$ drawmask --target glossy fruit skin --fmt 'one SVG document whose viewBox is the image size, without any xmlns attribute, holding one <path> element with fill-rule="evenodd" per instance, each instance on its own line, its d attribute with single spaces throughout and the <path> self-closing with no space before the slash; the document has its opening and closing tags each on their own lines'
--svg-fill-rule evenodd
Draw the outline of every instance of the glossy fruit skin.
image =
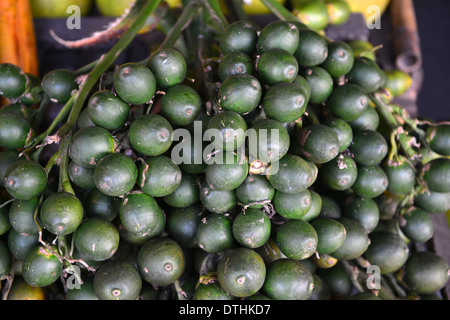
<svg viewBox="0 0 450 320">
<path fill-rule="evenodd" d="M 322 205 L 322 198 L 320 194 L 315 191 L 311 189 L 310 191 L 309 189 L 311 200 L 311 205 L 308 211 L 303 215 L 302 219 L 305 221 L 309 222 L 318 217 L 319 217 L 321 211 Z"/>
<path fill-rule="evenodd" d="M 155 93 L 156 89 L 156 80 L 152 71 L 145 66 L 134 62 L 129 62 L 122 65 L 115 71 L 113 81 L 115 90 L 119 97 L 127 103 L 135 105 L 145 104 L 149 102 Z"/>
<path fill-rule="evenodd" d="M 0 95 L 8 99 L 12 99 L 19 98 L 25 91 L 28 80 L 25 74 L 19 67 L 9 63 L 0 63 Z"/>
<path fill-rule="evenodd" d="M 384 159 L 387 154 L 388 150 L 388 146 L 387 142 L 383 136 L 378 131 L 368 130 L 363 131 L 359 131 L 354 134 L 353 141 L 352 145 L 349 147 L 349 151 L 354 155 L 354 160 L 359 164 L 368 166 L 373 165 L 378 165 Z"/>
<path fill-rule="evenodd" d="M 164 202 L 172 207 L 177 208 L 185 208 L 190 206 L 194 204 L 200 200 L 199 193 L 199 185 L 196 176 L 186 173 L 182 171 L 182 176 L 181 181 L 178 187 L 173 192 L 168 195 L 163 197 Z"/>
<path fill-rule="evenodd" d="M 431 149 L 435 152 L 441 155 L 450 156 L 450 144 L 449 140 L 450 134 L 450 125 L 443 124 L 438 126 L 428 128 L 426 138 L 429 144 Z"/>
<path fill-rule="evenodd" d="M 74 233 L 74 244 L 78 251 L 84 256 L 93 261 L 104 261 L 110 259 L 116 252 L 118 248 L 120 239 L 118 231 L 113 224 L 105 219 L 97 217 L 91 217 L 82 222 L 82 223 Z"/>
<path fill-rule="evenodd" d="M 303 69 L 298 73 L 307 80 L 310 86 L 311 90 L 311 95 L 309 101 L 314 104 L 320 104 L 324 102 L 329 98 L 333 91 L 333 80 L 330 74 L 326 70 L 319 66 L 314 66 Z"/>
<path fill-rule="evenodd" d="M 121 153 L 113 153 L 105 156 L 100 160 L 95 169 L 94 176 L 95 185 L 100 191 L 107 195 L 114 197 L 120 196 L 132 190 L 137 180 L 138 170 L 133 160 L 127 156 Z"/>
<path fill-rule="evenodd" d="M 34 287 L 45 287 L 54 283 L 60 277 L 62 270 L 62 262 L 53 253 L 53 252 L 41 245 L 36 245 L 27 255 L 22 266 L 22 274 L 25 281 L 30 285 Z M 52 246 L 52 250 L 56 251 L 56 247 Z"/>
<path fill-rule="evenodd" d="M 38 243 L 38 234 L 33 234 L 17 233 L 14 229 L 10 229 L 8 233 L 8 237 L 7 241 L 8 249 L 9 249 L 8 254 L 10 253 L 14 258 L 24 261 L 27 255 Z"/>
<path fill-rule="evenodd" d="M 258 204 L 258 202 L 267 202 L 272 200 L 275 194 L 275 190 L 264 175 L 248 175 L 242 184 L 235 190 L 238 200 L 249 208 L 262 208 L 264 204 Z"/>
<path fill-rule="evenodd" d="M 198 247 L 207 252 L 211 253 L 215 253 L 223 251 L 230 248 L 234 244 L 234 240 L 232 228 L 232 222 L 230 216 L 219 213 L 212 213 L 204 218 L 198 226 L 196 234 L 197 239 Z"/>
<path fill-rule="evenodd" d="M 149 61 L 148 66 L 155 76 L 157 87 L 164 90 L 176 85 L 181 84 L 184 80 L 186 76 L 187 72 L 187 64 L 185 59 L 183 55 L 177 50 L 173 48 L 164 48 L 154 53 Z"/>
<path fill-rule="evenodd" d="M 298 193 L 287 193 L 276 191 L 272 203 L 277 213 L 282 216 L 289 219 L 302 219 L 305 214 L 310 210 L 312 203 L 310 190 L 306 189 Z"/>
<path fill-rule="evenodd" d="M 352 157 L 344 154 L 337 155 L 337 157 L 322 165 L 320 172 L 321 177 L 327 186 L 334 190 L 346 190 L 350 189 L 355 182 L 358 175 L 358 169 L 356 164 Z"/>
<path fill-rule="evenodd" d="M 9 167 L 5 173 L 4 180 L 4 186 L 7 192 L 16 199 L 23 200 L 28 200 L 38 196 L 44 191 L 47 185 L 48 179 L 46 170 L 36 161 L 23 159 L 15 162 Z"/>
<path fill-rule="evenodd" d="M 14 149 L 20 149 L 27 145 L 35 136 L 35 131 L 27 120 L 23 116 L 13 113 L 9 112 L 0 113 L 0 147 L 13 150 Z"/>
<path fill-rule="evenodd" d="M 12 227 L 16 232 L 24 234 L 38 234 L 39 230 L 34 219 L 34 214 L 36 209 L 38 205 L 38 197 L 35 197 L 28 200 L 21 200 L 17 199 L 12 202 L 9 208 L 9 219 Z"/>
<path fill-rule="evenodd" d="M 334 88 L 332 93 L 331 93 L 327 102 L 327 106 L 332 114 L 337 117 L 349 122 L 355 120 L 361 116 L 369 106 L 369 98 L 367 94 L 362 87 L 351 83 L 348 83 L 341 86 Z"/>
<path fill-rule="evenodd" d="M 240 74 L 244 74 L 253 75 L 255 70 L 254 66 L 254 62 L 252 58 L 244 52 L 238 51 L 228 53 L 222 57 L 219 63 L 217 72 L 219 77 L 222 82 L 228 77 L 234 75 Z"/>
<path fill-rule="evenodd" d="M 394 272 L 400 269 L 404 264 L 408 258 L 409 254 L 409 250 L 404 240 L 399 236 L 386 231 L 375 231 L 370 234 L 370 245 L 364 254 L 364 257 L 369 260 L 373 264 L 379 266 L 381 274 L 385 274 Z"/>
<path fill-rule="evenodd" d="M 404 222 L 400 224 L 400 228 L 405 235 L 406 236 L 413 241 L 420 243 L 425 243 L 433 237 L 434 233 L 434 227 L 433 222 L 429 214 L 423 210 L 414 206 L 411 210 L 402 215 Z"/>
<path fill-rule="evenodd" d="M 308 300 L 313 292 L 314 286 L 314 279 L 311 272 L 302 262 L 286 258 L 282 258 L 274 261 L 268 265 L 267 270 L 266 280 L 264 283 L 262 290 L 271 300 Z"/>
<path fill-rule="evenodd" d="M 117 142 L 110 132 L 104 128 L 96 126 L 89 127 L 86 127 L 75 132 L 69 145 L 68 153 L 71 160 L 78 164 L 87 168 L 94 168 L 102 157 L 115 152 L 116 144 Z"/>
<path fill-rule="evenodd" d="M 353 51 L 349 45 L 345 42 L 341 41 L 333 41 L 328 44 L 328 55 L 326 60 L 322 63 L 322 67 L 333 77 L 338 77 L 346 75 L 350 71 L 353 66 L 354 60 Z"/>
<path fill-rule="evenodd" d="M 15 150 L 4 150 L 0 152 L 0 187 L 4 187 L 3 180 L 6 171 L 11 164 L 18 160 L 19 160 L 19 151 Z"/>
<path fill-rule="evenodd" d="M 200 189 L 200 200 L 204 207 L 209 211 L 213 213 L 225 213 L 229 211 L 234 208 L 237 204 L 237 199 L 236 194 L 234 190 L 228 191 L 221 191 L 210 188 L 208 184 L 204 183 Z"/>
<path fill-rule="evenodd" d="M 163 197 L 175 191 L 181 183 L 182 175 L 181 169 L 168 157 L 160 155 L 161 156 L 152 157 L 147 159 L 145 164 L 141 163 L 138 167 L 138 171 L 137 184 L 143 192 L 153 197 Z"/>
<path fill-rule="evenodd" d="M 308 222 L 296 219 L 294 220 L 288 220 L 277 229 L 276 238 L 281 251 L 289 258 L 295 260 L 303 260 L 312 256 L 316 250 L 318 243 L 318 238 L 317 233 L 312 225 Z"/>
<path fill-rule="evenodd" d="M 380 211 L 376 202 L 371 198 L 367 198 L 363 197 L 353 194 L 346 199 L 344 204 L 342 213 L 344 217 L 350 218 L 355 220 L 359 222 L 368 233 L 372 232 L 378 224 L 380 219 Z"/>
<path fill-rule="evenodd" d="M 284 20 L 274 20 L 276 21 L 269 22 L 261 31 L 258 37 L 257 44 L 257 51 L 261 54 L 270 49 L 282 49 L 287 51 L 293 54 L 297 48 L 299 43 L 299 33 L 298 29 L 296 25 Z"/>
<path fill-rule="evenodd" d="M 369 238 L 365 230 L 361 224 L 357 221 L 346 217 L 342 217 L 337 220 L 345 227 L 346 233 L 346 237 L 344 242 L 340 248 L 330 254 L 340 260 L 349 260 L 354 259 L 362 255 L 366 251 L 369 246 L 370 242 Z"/>
<path fill-rule="evenodd" d="M 315 124 L 301 128 L 297 135 L 297 139 L 302 156 L 306 159 L 314 163 L 325 163 L 330 161 L 338 155 L 340 147 L 339 140 L 334 130 L 327 126 L 322 124 Z"/>
<path fill-rule="evenodd" d="M 83 199 L 83 204 L 87 217 L 99 217 L 104 218 L 109 221 L 113 221 L 117 217 L 119 213 L 119 207 L 122 200 L 120 197 L 110 196 L 104 193 L 98 189 L 94 186 L 88 190 Z"/>
<path fill-rule="evenodd" d="M 159 224 L 165 219 L 164 214 L 154 198 L 144 193 L 137 193 L 133 194 L 129 194 L 123 198 L 122 202 L 119 208 L 119 215 L 121 223 L 127 231 L 137 236 L 142 236 L 146 235 L 155 236 L 159 229 Z"/>
<path fill-rule="evenodd" d="M 172 124 L 176 126 L 185 126 L 193 122 L 201 111 L 201 103 L 202 103 L 200 95 L 192 87 L 182 84 L 178 84 L 167 89 L 167 90 L 161 99 L 161 114 Z"/>
<path fill-rule="evenodd" d="M 144 155 L 151 156 L 156 156 L 162 154 L 168 150 L 172 144 L 172 140 L 171 139 L 173 131 L 173 127 L 167 119 L 157 114 L 147 114 L 139 117 L 133 121 L 130 127 L 129 134 L 130 143 L 135 150 Z"/>
<path fill-rule="evenodd" d="M 89 100 L 86 108 L 90 119 L 96 125 L 111 131 L 118 129 L 124 126 L 130 115 L 130 108 L 128 104 L 108 90 L 101 90 L 92 95 Z"/>
<path fill-rule="evenodd" d="M 43 225 L 47 230 L 56 235 L 61 236 L 70 234 L 76 230 L 82 221 L 84 212 L 83 206 L 80 200 L 73 194 L 66 192 L 55 192 L 48 196 L 43 202 L 40 208 L 40 217 Z"/>
<path fill-rule="evenodd" d="M 395 195 L 399 195 L 404 194 L 411 192 L 414 187 L 416 180 L 416 175 L 414 167 L 405 159 L 400 159 L 400 161 L 396 161 L 392 163 L 386 162 L 382 167 L 388 178 L 388 185 L 387 190 L 391 193 Z"/>
<path fill-rule="evenodd" d="M 352 128 L 355 133 L 355 131 L 370 130 L 377 130 L 379 126 L 380 122 L 380 118 L 375 108 L 371 107 L 367 107 L 367 109 L 363 112 L 361 116 L 360 116 L 354 120 L 348 122 L 349 124 Z"/>
<path fill-rule="evenodd" d="M 296 77 L 298 75 L 299 67 L 298 63 L 295 57 L 289 52 L 285 50 L 281 49 L 269 49 L 260 55 L 259 59 L 256 64 L 256 72 L 262 81 L 266 84 L 270 86 L 282 82 L 292 82 Z"/>
<path fill-rule="evenodd" d="M 334 219 L 326 218 L 317 218 L 311 222 L 311 224 L 317 232 L 318 237 L 317 252 L 320 254 L 331 254 L 342 246 L 346 238 L 346 230 L 343 224 L 338 221 Z"/>
<path fill-rule="evenodd" d="M 353 130 L 347 121 L 340 118 L 332 117 L 327 117 L 322 123 L 327 126 L 331 128 L 336 133 L 339 143 L 339 152 L 345 151 L 351 145 L 353 138 Z"/>
<path fill-rule="evenodd" d="M 349 82 L 359 85 L 369 93 L 374 92 L 378 90 L 384 85 L 386 80 L 386 76 L 383 70 L 378 66 L 376 62 L 368 58 L 364 57 L 359 57 L 354 60 L 353 67 L 347 75 Z"/>
<path fill-rule="evenodd" d="M 77 164 L 75 162 L 71 161 L 70 162 L 68 166 L 68 172 L 70 180 L 73 184 L 81 188 L 90 188 L 95 187 L 94 176 L 94 172 L 95 168 L 87 168 Z"/>
<path fill-rule="evenodd" d="M 431 190 L 427 192 L 418 193 L 415 198 L 415 205 L 426 211 L 430 213 L 444 213 L 450 209 L 450 192 L 442 193 L 443 192 L 438 192 Z"/>
<path fill-rule="evenodd" d="M 266 274 L 266 267 L 260 255 L 253 250 L 248 248 L 236 248 L 227 252 L 220 261 L 217 267 L 217 277 L 222 288 L 231 295 L 237 297 L 248 297 L 257 292 L 263 285 Z"/>
<path fill-rule="evenodd" d="M 228 152 L 219 152 L 211 159 L 212 161 L 205 170 L 205 179 L 211 188 L 221 191 L 230 191 L 235 189 L 242 184 L 248 174 L 248 160 L 244 155 Z"/>
<path fill-rule="evenodd" d="M 417 252 L 413 253 L 406 263 L 405 267 L 405 271 L 403 279 L 405 282 L 411 289 L 420 294 L 431 294 L 438 291 L 447 284 L 449 277 L 449 272 L 448 274 L 449 266 L 442 258 L 431 252 L 424 251 L 422 252 Z"/>
<path fill-rule="evenodd" d="M 382 194 L 387 188 L 388 184 L 388 180 L 387 176 L 380 166 L 376 165 L 371 165 L 367 166 L 363 165 L 358 165 L 358 176 L 354 183 L 352 187 L 355 192 L 359 195 L 370 198 L 374 198 Z"/>
<path fill-rule="evenodd" d="M 327 59 L 328 53 L 328 47 L 324 37 L 315 31 L 307 29 L 309 30 L 299 30 L 300 38 L 299 45 L 296 50 L 294 54 L 299 64 L 304 67 L 309 67 L 319 65 L 323 63 Z"/>
<path fill-rule="evenodd" d="M 274 168 L 269 167 L 267 173 L 267 178 L 273 187 L 277 190 L 287 193 L 297 193 L 302 191 L 309 187 L 313 178 L 313 174 L 310 167 L 305 160 L 298 156 L 287 154 L 282 158 L 280 159 L 275 172 Z"/>
<path fill-rule="evenodd" d="M 326 3 L 324 1 L 316 0 L 312 0 L 310 1 L 298 1 L 293 3 L 295 15 L 306 25 L 311 29 L 319 31 L 324 29 L 329 23 L 328 10 Z"/>
<path fill-rule="evenodd" d="M 210 140 L 212 145 L 218 150 L 227 151 L 233 151 L 243 146 L 245 142 L 245 137 L 247 129 L 247 125 L 243 117 L 238 113 L 234 111 L 224 111 L 214 115 L 210 120 L 208 124 L 208 128 L 205 134 Z"/>
<path fill-rule="evenodd" d="M 142 279 L 137 269 L 132 265 L 123 261 L 111 260 L 102 265 L 95 273 L 93 287 L 94 285 L 94 291 L 99 300 L 136 300 L 139 296 L 142 286 Z"/>
<path fill-rule="evenodd" d="M 283 82 L 274 85 L 268 89 L 263 98 L 261 104 L 267 116 L 281 122 L 293 122 L 300 118 L 305 112 L 308 101 L 307 95 L 304 89 L 300 84 L 293 82 Z"/>
<path fill-rule="evenodd" d="M 450 159 L 442 158 L 438 158 L 432 160 L 425 165 L 424 169 L 425 173 L 424 173 L 423 177 L 429 189 L 439 192 L 450 192 Z"/>
<path fill-rule="evenodd" d="M 269 217 L 262 209 L 256 209 L 248 208 L 244 211 L 242 211 L 233 219 L 232 229 L 233 235 L 237 242 L 243 246 L 249 248 L 258 248 L 265 244 L 269 239 L 271 232 L 271 222 Z"/>
<path fill-rule="evenodd" d="M 262 89 L 261 84 L 257 78 L 252 75 L 246 74 L 236 74 L 227 77 L 221 84 L 218 91 L 218 100 L 219 106 L 225 110 L 238 112 L 240 114 L 245 114 L 254 110 L 258 107 L 262 96 Z"/>
<path fill-rule="evenodd" d="M 143 279 L 150 284 L 158 286 L 168 285 L 174 282 L 182 275 L 186 265 L 185 257 L 182 249 L 178 243 L 170 238 L 158 237 L 159 238 L 150 239 L 139 251 L 137 259 L 138 269 Z"/>
<path fill-rule="evenodd" d="M 201 224 L 201 221 L 206 214 L 204 209 L 200 202 L 196 202 L 190 206 L 181 208 L 172 208 L 167 214 L 166 219 L 167 227 L 166 229 L 169 235 L 176 241 L 181 244 L 183 248 L 193 249 L 198 248 L 198 244 L 196 235 L 198 226 Z"/>
<path fill-rule="evenodd" d="M 44 75 L 42 79 L 41 86 L 46 95 L 51 99 L 59 103 L 64 104 L 69 100 L 72 94 L 72 91 L 77 89 L 78 87 L 75 81 L 76 77 L 75 73 L 69 70 L 63 69 L 57 69 L 51 71 Z"/>
<path fill-rule="evenodd" d="M 249 142 L 249 155 L 254 158 L 266 163 L 277 161 L 286 155 L 289 149 L 290 143 L 289 133 L 288 132 L 279 121 L 272 119 L 266 119 L 257 120 L 248 132 Z"/>
<path fill-rule="evenodd" d="M 245 21 L 236 21 L 227 26 L 222 35 L 220 41 L 220 50 L 223 55 L 225 55 L 230 52 L 234 52 L 239 51 L 243 52 L 250 56 L 254 54 L 256 50 L 256 45 L 258 37 L 257 32 L 256 26 L 249 22 Z"/>
</svg>

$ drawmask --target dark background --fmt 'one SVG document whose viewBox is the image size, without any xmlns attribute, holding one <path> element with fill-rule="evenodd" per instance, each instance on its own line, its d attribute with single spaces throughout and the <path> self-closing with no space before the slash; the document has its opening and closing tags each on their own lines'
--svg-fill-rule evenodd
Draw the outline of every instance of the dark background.
<svg viewBox="0 0 450 320">
<path fill-rule="evenodd" d="M 417 103 L 420 115 L 431 118 L 435 120 L 450 120 L 450 100 L 449 102 L 450 91 L 450 1 L 446 0 L 414 0 L 422 52 L 424 76 L 421 90 L 419 94 Z"/>
</svg>

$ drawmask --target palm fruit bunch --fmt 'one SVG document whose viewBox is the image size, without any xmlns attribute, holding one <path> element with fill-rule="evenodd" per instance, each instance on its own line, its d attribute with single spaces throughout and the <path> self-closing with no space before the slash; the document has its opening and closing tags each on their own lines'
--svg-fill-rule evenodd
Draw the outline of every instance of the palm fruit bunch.
<svg viewBox="0 0 450 320">
<path fill-rule="evenodd" d="M 245 19 L 217 25 L 202 24 L 205 12 L 219 18 L 221 13 L 194 1 L 185 7 L 191 27 L 198 32 L 198 25 L 208 26 L 201 37 L 193 37 L 210 48 L 199 62 L 199 51 L 183 53 L 175 47 L 173 35 L 143 61 L 114 65 L 117 55 L 128 46 L 124 39 L 135 37 L 155 1 L 136 1 L 143 9 L 123 39 L 92 66 L 74 71 L 57 68 L 36 80 L 11 64 L 0 64 L 0 93 L 9 103 L 0 109 L 0 167 L 2 202 L 0 209 L 0 272 L 3 295 L 9 299 L 34 298 L 62 300 L 241 300 L 424 299 L 436 296 L 448 282 L 449 268 L 445 260 L 425 246 L 435 236 L 431 216 L 450 210 L 450 124 L 414 119 L 400 106 L 393 104 L 387 87 L 394 82 L 375 60 L 354 51 L 348 42 L 330 40 L 294 18 L 277 19 L 261 27 Z M 57 103 L 60 107 L 50 120 L 45 121 L 46 110 Z M 192 37 L 186 44 L 202 48 Z"/>
</svg>

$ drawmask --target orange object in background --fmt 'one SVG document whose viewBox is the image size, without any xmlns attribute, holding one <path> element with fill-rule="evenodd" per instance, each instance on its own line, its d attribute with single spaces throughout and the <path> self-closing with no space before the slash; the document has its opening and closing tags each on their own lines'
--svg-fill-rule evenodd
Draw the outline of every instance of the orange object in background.
<svg viewBox="0 0 450 320">
<path fill-rule="evenodd" d="M 26 72 L 38 76 L 39 70 L 35 35 L 32 14 L 29 5 L 29 0 L 0 0 L 0 37 L 1 41 L 0 50 L 0 63 L 11 63 L 16 65 Z"/>
</svg>

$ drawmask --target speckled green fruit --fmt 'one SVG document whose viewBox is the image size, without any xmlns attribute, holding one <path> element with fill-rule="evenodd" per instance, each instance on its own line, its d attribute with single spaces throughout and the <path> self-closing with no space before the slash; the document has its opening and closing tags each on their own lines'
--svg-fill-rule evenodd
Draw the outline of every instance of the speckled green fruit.
<svg viewBox="0 0 450 320">
<path fill-rule="evenodd" d="M 118 230 L 116 228 L 113 224 L 105 219 L 96 217 L 85 219 L 74 233 L 74 244 L 79 253 L 91 260 L 98 261 L 104 261 L 110 259 L 116 252 L 118 248 L 120 239 Z"/>
<path fill-rule="evenodd" d="M 80 225 L 83 218 L 84 210 L 81 201 L 73 194 L 66 192 L 55 192 L 48 196 L 41 205 L 39 213 L 42 224 L 48 231 L 56 235 L 61 236 L 67 235 L 73 233 L 78 227 Z"/>
<path fill-rule="evenodd" d="M 63 264 L 54 253 L 58 249 L 54 246 L 51 248 L 54 252 L 40 244 L 34 247 L 27 255 L 22 266 L 22 275 L 24 279 L 30 286 L 37 287 L 45 287 L 50 285 L 57 281 L 61 275 Z"/>
<path fill-rule="evenodd" d="M 186 76 L 187 72 L 187 64 L 185 59 L 183 55 L 177 50 L 173 48 L 163 48 L 154 53 L 153 53 L 148 65 L 154 76 L 158 87 L 164 90 L 171 87 L 175 85 L 181 84 L 184 80 Z"/>
<path fill-rule="evenodd" d="M 176 190 L 181 183 L 182 175 L 181 169 L 168 157 L 160 155 L 159 156 L 147 158 L 146 163 L 141 163 L 138 167 L 138 173 L 137 184 L 143 192 L 153 197 L 163 197 L 170 194 Z"/>
<path fill-rule="evenodd" d="M 157 114 L 145 114 L 134 120 L 131 125 L 129 131 L 129 137 L 132 147 L 138 152 L 144 155 L 151 156 L 156 156 L 162 154 L 168 150 L 172 144 L 172 139 L 173 127 L 167 119 Z"/>
<path fill-rule="evenodd" d="M 314 280 L 311 271 L 300 261 L 284 258 L 273 261 L 269 266 L 268 264 L 266 278 L 262 290 L 266 296 L 273 300 L 308 300 L 312 293 L 314 288 Z"/>
<path fill-rule="evenodd" d="M 137 259 L 138 269 L 143 279 L 150 284 L 158 286 L 162 286 L 171 284 L 180 278 L 183 273 L 186 266 L 185 256 L 181 247 L 177 242 L 169 238 L 161 237 L 157 237 L 146 242 L 145 245 L 140 248 Z"/>
<path fill-rule="evenodd" d="M 114 153 L 103 157 L 96 166 L 94 174 L 94 179 L 97 189 L 107 195 L 115 197 L 123 195 L 132 190 L 137 180 L 138 170 L 134 161 L 123 153 Z"/>
<path fill-rule="evenodd" d="M 269 217 L 262 209 L 257 209 L 247 208 L 246 210 L 241 212 L 234 218 L 232 226 L 233 235 L 237 242 L 241 244 L 242 246 L 250 248 L 258 248 L 265 244 L 269 238 L 271 233 L 271 222 Z"/>
<path fill-rule="evenodd" d="M 183 84 L 179 84 L 169 88 L 161 99 L 161 114 L 172 124 L 176 126 L 185 126 L 191 124 L 197 117 L 201 110 L 202 103 L 201 98 L 197 91 L 191 87 Z"/>
<path fill-rule="evenodd" d="M 277 229 L 276 236 L 277 242 L 282 252 L 289 258 L 295 260 L 303 260 L 312 256 L 317 249 L 318 241 L 318 236 L 316 231 L 312 225 L 304 220 L 289 220 L 285 222 Z"/>
<path fill-rule="evenodd" d="M 29 200 L 42 194 L 47 186 L 48 179 L 46 170 L 36 161 L 23 159 L 15 162 L 9 166 L 5 173 L 4 180 L 4 186 L 7 192 L 14 198 L 22 200 Z"/>
<path fill-rule="evenodd" d="M 134 300 L 138 299 L 142 286 L 142 279 L 137 269 L 131 264 L 127 262 L 118 260 L 111 260 L 102 265 L 95 273 L 93 285 L 95 293 L 99 300 Z"/>
<path fill-rule="evenodd" d="M 90 126 L 80 129 L 74 133 L 70 142 L 68 153 L 71 160 L 78 164 L 87 168 L 94 168 L 102 157 L 108 154 L 114 153 L 117 145 L 117 141 L 107 129 L 96 126 Z"/>
<path fill-rule="evenodd" d="M 159 229 L 159 224 L 165 219 L 164 214 L 154 198 L 144 193 L 137 193 L 133 194 L 129 194 L 123 198 L 122 202 L 119 208 L 119 214 L 120 220 L 124 228 L 129 232 L 137 236 L 150 235 L 156 235 Z"/>
<path fill-rule="evenodd" d="M 232 222 L 230 216 L 219 213 L 212 213 L 204 218 L 200 224 L 198 225 L 196 235 L 199 248 L 207 252 L 211 253 L 215 253 L 223 251 L 230 248 L 234 244 L 234 239 L 232 229 Z"/>
<path fill-rule="evenodd" d="M 115 71 L 113 79 L 114 88 L 119 97 L 127 103 L 134 105 L 139 105 L 149 103 L 156 91 L 156 80 L 152 71 L 144 65 L 134 62 L 129 62 L 122 65 Z"/>
<path fill-rule="evenodd" d="M 235 248 L 225 253 L 217 267 L 217 277 L 222 288 L 231 295 L 237 297 L 247 297 L 254 294 L 260 290 L 264 283 L 266 275 L 266 267 L 260 255 L 252 249 L 246 248 Z"/>
</svg>

